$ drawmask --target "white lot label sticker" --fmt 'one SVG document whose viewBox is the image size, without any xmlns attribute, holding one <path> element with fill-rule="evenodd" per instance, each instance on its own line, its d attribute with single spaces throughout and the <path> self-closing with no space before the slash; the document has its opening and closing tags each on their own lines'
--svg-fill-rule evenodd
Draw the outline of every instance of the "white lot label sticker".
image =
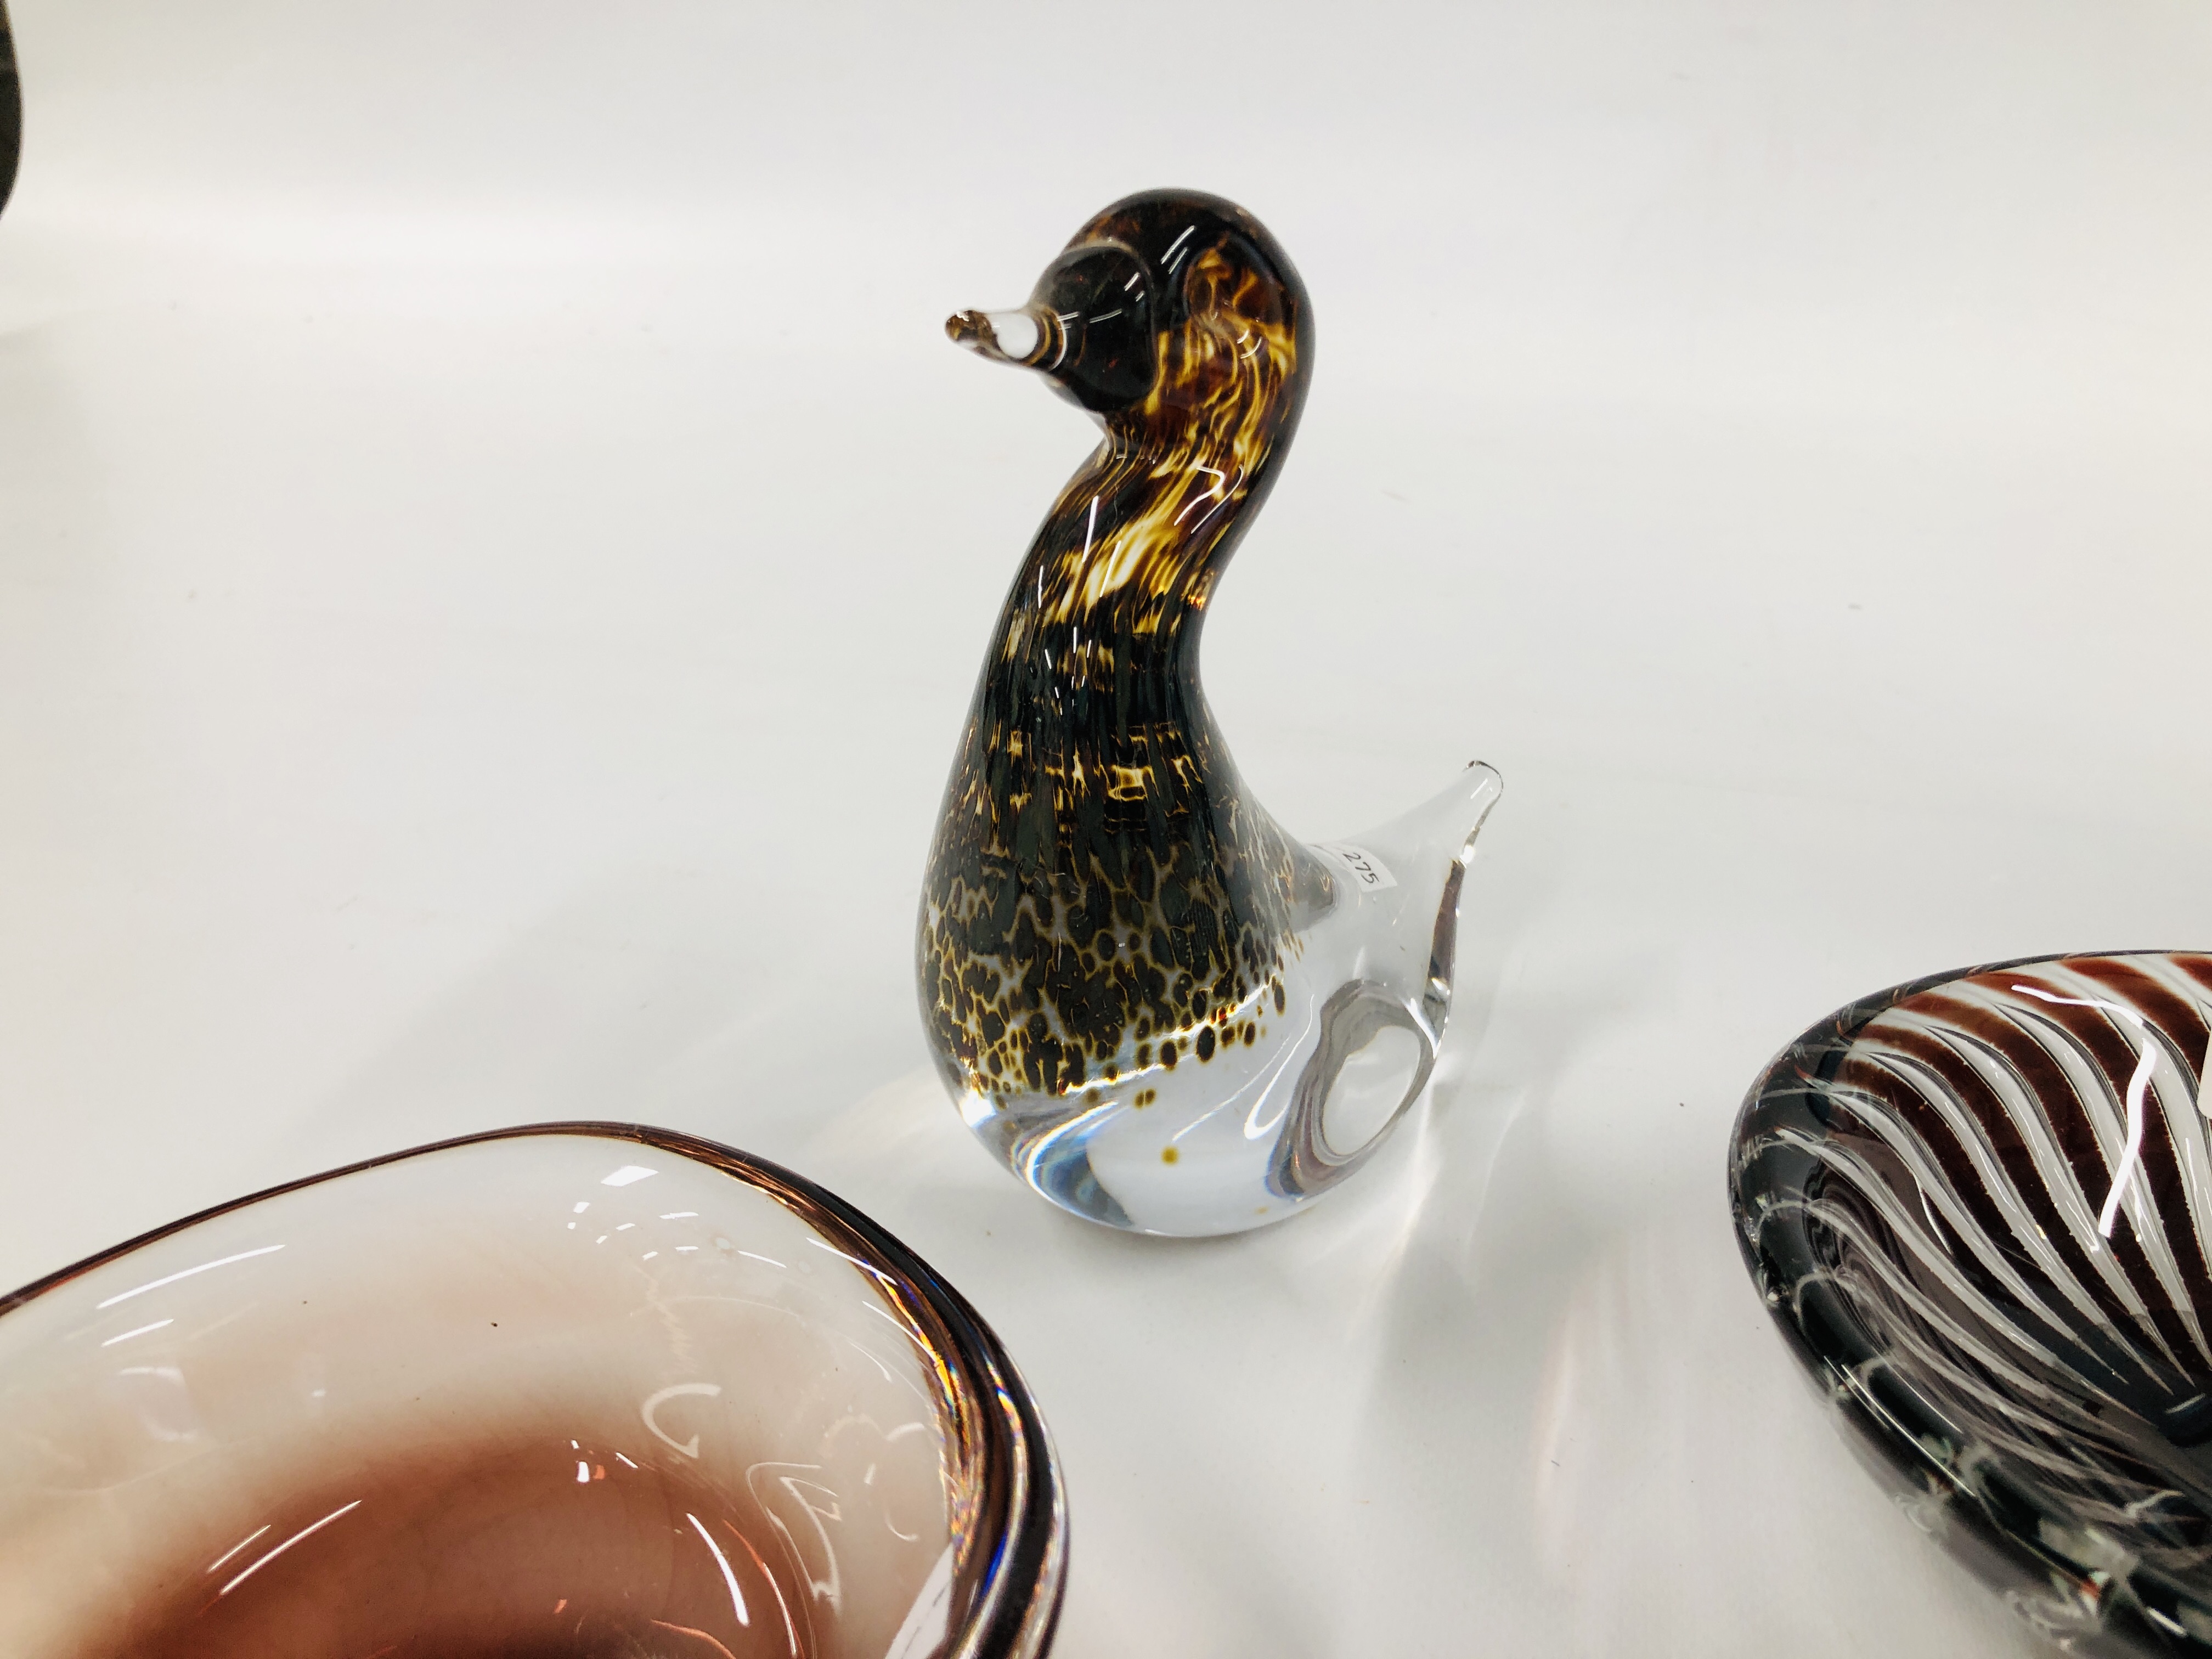
<svg viewBox="0 0 2212 1659">
<path fill-rule="evenodd" d="M 1374 891 L 1397 886 L 1396 879 L 1378 857 L 1353 843 L 1318 843 L 1319 849 L 1340 861 L 1350 873 L 1355 885 L 1363 890 Z"/>
</svg>

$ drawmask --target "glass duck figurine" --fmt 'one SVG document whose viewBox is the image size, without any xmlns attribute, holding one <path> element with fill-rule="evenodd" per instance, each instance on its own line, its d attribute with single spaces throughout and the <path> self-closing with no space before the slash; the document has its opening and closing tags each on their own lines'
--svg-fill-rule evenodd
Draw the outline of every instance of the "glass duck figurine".
<svg viewBox="0 0 2212 1659">
<path fill-rule="evenodd" d="M 1285 831 L 1245 790 L 1200 688 L 1200 635 L 1217 583 L 1281 469 L 1310 380 L 1314 325 L 1302 281 L 1273 237 L 1244 209 L 1200 193 L 1164 190 L 1123 199 L 1089 221 L 1047 269 L 1024 308 L 954 315 L 947 333 L 985 358 L 1034 370 L 1103 428 L 1104 440 L 1060 492 L 1015 578 L 989 648 L 943 804 L 920 911 L 917 975 L 925 1026 L 941 1073 L 973 1132 L 1024 1181 L 1066 1210 L 1115 1227 L 1165 1235 L 1219 1235 L 1280 1219 L 1345 1179 L 1368 1158 L 1426 1086 L 1449 1008 L 1461 890 L 1476 832 L 1501 789 L 1497 773 L 1477 763 L 1425 806 L 1351 841 L 1308 846 Z"/>
</svg>

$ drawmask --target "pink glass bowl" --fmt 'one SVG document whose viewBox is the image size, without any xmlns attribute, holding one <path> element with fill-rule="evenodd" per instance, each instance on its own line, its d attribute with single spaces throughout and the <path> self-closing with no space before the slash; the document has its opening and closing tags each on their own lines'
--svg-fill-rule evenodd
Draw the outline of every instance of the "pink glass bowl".
<svg viewBox="0 0 2212 1659">
<path fill-rule="evenodd" d="M 411 1150 L 257 1194 L 147 1234 L 0 1300 L 0 1651 L 23 1659 L 119 1655 L 357 1659 L 1028 1659 L 1049 1649 L 1066 1559 L 1065 1500 L 1047 1429 L 1003 1348 L 968 1304 L 904 1246 L 851 1206 L 797 1176 L 706 1141 L 633 1125 L 569 1122 L 503 1131 Z"/>
</svg>

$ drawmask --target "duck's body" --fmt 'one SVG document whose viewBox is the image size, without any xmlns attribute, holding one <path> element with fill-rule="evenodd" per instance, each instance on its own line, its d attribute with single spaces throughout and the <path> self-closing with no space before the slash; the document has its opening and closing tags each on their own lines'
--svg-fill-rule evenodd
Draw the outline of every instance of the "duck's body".
<svg viewBox="0 0 2212 1659">
<path fill-rule="evenodd" d="M 1245 793 L 1199 685 L 1198 652 L 1205 606 L 1295 432 L 1310 368 L 1311 325 L 1303 285 L 1273 239 L 1243 209 L 1192 192 L 1152 192 L 1116 204 L 1077 234 L 1024 312 L 955 318 L 951 331 L 985 355 L 1037 368 L 1102 422 L 1107 440 L 1066 487 L 1030 550 L 995 632 L 949 788 L 925 886 L 918 951 L 924 1018 L 941 1067 L 972 1128 L 1039 1192 L 1091 1219 L 1152 1232 L 1220 1233 L 1276 1219 L 1350 1170 L 1425 1083 L 1447 1008 L 1461 870 L 1498 781 L 1479 768 L 1430 807 L 1343 852 L 1300 844 Z M 1356 1095 L 1376 1121 L 1346 1144 Z"/>
</svg>

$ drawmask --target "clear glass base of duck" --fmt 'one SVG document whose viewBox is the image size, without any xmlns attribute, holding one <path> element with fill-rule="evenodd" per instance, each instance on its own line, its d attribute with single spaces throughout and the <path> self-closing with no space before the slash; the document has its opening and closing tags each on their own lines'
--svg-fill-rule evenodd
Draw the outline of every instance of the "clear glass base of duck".
<svg viewBox="0 0 2212 1659">
<path fill-rule="evenodd" d="M 1481 823 L 1502 792 L 1498 773 L 1478 763 L 1416 811 L 1351 839 L 1297 848 L 1310 896 L 1277 973 L 1238 1001 L 1172 1028 L 1130 1033 L 1096 1079 L 1075 1090 L 985 1089 L 963 1069 L 949 1068 L 946 1080 L 971 1130 L 1018 1176 L 1051 1202 L 1093 1221 L 1129 1231 L 1178 1237 L 1239 1232 L 1284 1219 L 1350 1176 L 1375 1153 L 1427 1088 L 1449 1012 L 1463 885 Z"/>
</svg>

